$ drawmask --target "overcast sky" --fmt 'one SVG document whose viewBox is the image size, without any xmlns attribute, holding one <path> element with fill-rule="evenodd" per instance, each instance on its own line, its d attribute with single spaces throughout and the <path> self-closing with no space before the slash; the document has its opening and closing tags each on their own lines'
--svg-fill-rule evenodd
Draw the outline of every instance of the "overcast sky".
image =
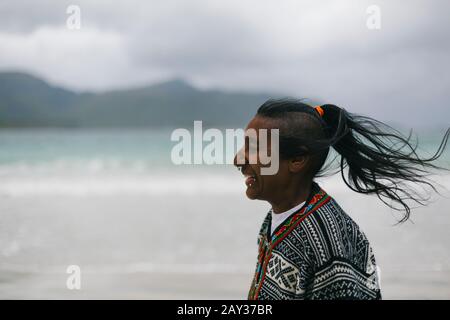
<svg viewBox="0 0 450 320">
<path fill-rule="evenodd" d="M 404 0 L 373 1 L 357 0 L 267 1 L 263 0 L 143 1 L 89 1 L 1 0 L 0 5 L 0 70 L 18 70 L 30 72 L 56 84 L 78 90 L 104 90 L 145 85 L 174 77 L 182 77 L 201 88 L 220 88 L 243 91 L 249 90 L 279 92 L 299 97 L 312 97 L 344 106 L 349 110 L 396 120 L 406 116 L 413 121 L 449 123 L 450 111 L 450 1 Z M 81 8 L 81 30 L 70 30 L 66 24 L 68 16 L 66 9 L 72 3 Z M 367 26 L 369 5 L 377 5 L 381 11 L 381 30 L 370 30 Z"/>
</svg>

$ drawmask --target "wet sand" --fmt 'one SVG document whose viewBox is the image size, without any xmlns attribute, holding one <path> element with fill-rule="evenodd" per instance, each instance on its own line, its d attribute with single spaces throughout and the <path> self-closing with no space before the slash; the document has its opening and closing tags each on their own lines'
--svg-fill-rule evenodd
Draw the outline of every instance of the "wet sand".
<svg viewBox="0 0 450 320">
<path fill-rule="evenodd" d="M 248 200 L 240 193 L 201 195 L 177 195 L 175 201 L 172 195 L 144 196 L 37 196 L 1 197 L 0 206 L 0 299 L 6 299 L 189 299 L 245 299 L 253 271 L 256 257 L 256 235 L 268 208 L 267 204 Z M 322 185 L 359 224 L 371 241 L 381 272 L 382 295 L 386 299 L 450 299 L 450 226 L 450 198 L 439 198 L 429 206 L 413 211 L 413 221 L 396 226 L 392 211 L 380 203 L 376 198 L 357 195 L 344 188 L 337 179 L 325 181 Z M 81 290 L 69 290 L 66 286 L 66 267 L 74 264 L 81 266 Z M 444 184 L 448 184 L 448 179 L 444 178 Z"/>
</svg>

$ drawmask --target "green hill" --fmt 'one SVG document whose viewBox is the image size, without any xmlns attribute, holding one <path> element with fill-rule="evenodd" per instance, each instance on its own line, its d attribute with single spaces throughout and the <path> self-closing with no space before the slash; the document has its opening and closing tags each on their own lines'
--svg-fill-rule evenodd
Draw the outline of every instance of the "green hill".
<svg viewBox="0 0 450 320">
<path fill-rule="evenodd" d="M 228 126 L 243 126 L 256 111 L 257 107 L 268 98 L 269 94 L 259 94 L 224 92 L 217 90 L 199 90 L 182 80 L 177 79 L 150 86 L 135 89 L 110 91 L 102 93 L 77 93 L 51 85 L 40 79 L 24 73 L 4 72 L 0 74 L 0 127 L 169 127 L 192 126 L 193 120 L 203 120 L 205 125 L 221 127 Z"/>
</svg>

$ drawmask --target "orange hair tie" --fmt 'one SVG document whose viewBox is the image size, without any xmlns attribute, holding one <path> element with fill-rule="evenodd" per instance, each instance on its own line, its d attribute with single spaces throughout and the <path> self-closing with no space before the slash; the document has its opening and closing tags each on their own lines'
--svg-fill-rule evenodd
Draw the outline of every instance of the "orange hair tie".
<svg viewBox="0 0 450 320">
<path fill-rule="evenodd" d="M 324 111 L 321 106 L 317 106 L 313 108 L 318 112 L 321 117 L 324 115 Z"/>
</svg>

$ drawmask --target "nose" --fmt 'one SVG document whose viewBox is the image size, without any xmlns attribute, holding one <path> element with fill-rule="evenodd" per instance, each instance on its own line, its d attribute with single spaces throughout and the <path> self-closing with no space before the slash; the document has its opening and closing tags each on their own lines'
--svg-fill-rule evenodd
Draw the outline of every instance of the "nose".
<svg viewBox="0 0 450 320">
<path fill-rule="evenodd" d="M 236 154 L 233 161 L 234 166 L 240 168 L 246 164 L 247 164 L 247 161 L 245 151 L 245 147 L 242 147 Z"/>
</svg>

